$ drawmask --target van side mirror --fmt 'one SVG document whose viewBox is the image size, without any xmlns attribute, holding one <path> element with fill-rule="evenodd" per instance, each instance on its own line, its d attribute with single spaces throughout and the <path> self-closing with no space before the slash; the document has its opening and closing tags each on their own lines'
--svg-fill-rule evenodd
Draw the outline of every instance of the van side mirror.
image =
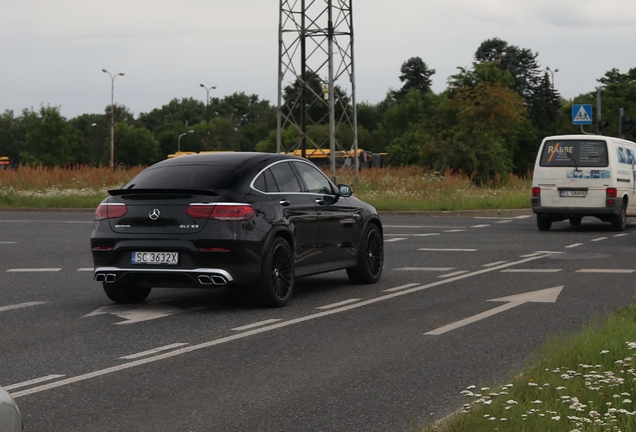
<svg viewBox="0 0 636 432">
<path fill-rule="evenodd" d="M 338 187 L 340 196 L 345 197 L 349 197 L 353 195 L 353 190 L 351 186 L 344 184 L 339 184 Z"/>
</svg>

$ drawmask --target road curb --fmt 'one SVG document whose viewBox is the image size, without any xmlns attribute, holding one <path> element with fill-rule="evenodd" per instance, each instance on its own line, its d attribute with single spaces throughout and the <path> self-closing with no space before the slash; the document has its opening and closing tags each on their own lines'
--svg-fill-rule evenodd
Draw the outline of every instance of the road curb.
<svg viewBox="0 0 636 432">
<path fill-rule="evenodd" d="M 437 211 L 379 211 L 379 215 L 396 216 L 417 216 L 440 217 L 487 217 L 532 215 L 532 209 L 504 209 L 482 210 Z M 4 212 L 9 213 L 94 213 L 96 208 L 0 208 L 0 213 Z"/>
</svg>

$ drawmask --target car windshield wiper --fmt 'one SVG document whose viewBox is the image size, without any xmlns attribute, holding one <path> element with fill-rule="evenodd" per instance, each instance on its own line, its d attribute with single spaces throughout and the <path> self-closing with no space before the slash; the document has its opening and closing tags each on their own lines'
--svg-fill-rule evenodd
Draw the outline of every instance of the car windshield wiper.
<svg viewBox="0 0 636 432">
<path fill-rule="evenodd" d="M 129 188 L 125 189 L 108 190 L 109 195 L 114 196 L 128 195 L 139 194 L 178 194 L 199 195 L 218 196 L 221 194 L 219 192 L 209 189 L 182 189 L 160 188 L 146 188 L 132 189 Z"/>
<path fill-rule="evenodd" d="M 575 165 L 575 171 L 578 172 L 580 171 L 578 167 L 577 161 L 576 160 L 572 154 L 568 152 L 566 152 L 566 155 L 571 159 L 572 159 Z"/>
</svg>

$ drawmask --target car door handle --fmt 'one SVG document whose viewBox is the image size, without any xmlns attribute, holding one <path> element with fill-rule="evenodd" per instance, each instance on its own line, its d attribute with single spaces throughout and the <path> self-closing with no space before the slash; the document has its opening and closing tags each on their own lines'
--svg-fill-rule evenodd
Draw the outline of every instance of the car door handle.
<svg viewBox="0 0 636 432">
<path fill-rule="evenodd" d="M 283 206 L 288 206 L 290 205 L 290 201 L 285 199 L 282 199 L 278 202 Z"/>
<path fill-rule="evenodd" d="M 320 199 L 317 199 L 315 200 L 316 204 L 320 205 L 324 205 L 325 204 L 324 200 Z"/>
</svg>

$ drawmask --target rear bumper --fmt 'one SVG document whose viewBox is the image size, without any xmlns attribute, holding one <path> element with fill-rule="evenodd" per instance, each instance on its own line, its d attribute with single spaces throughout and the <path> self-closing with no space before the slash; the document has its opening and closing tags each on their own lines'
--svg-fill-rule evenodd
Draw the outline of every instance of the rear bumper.
<svg viewBox="0 0 636 432">
<path fill-rule="evenodd" d="M 199 268 L 195 269 L 137 268 L 101 267 L 97 267 L 94 271 L 94 280 L 99 282 L 112 283 L 118 282 L 127 283 L 131 283 L 140 286 L 197 287 L 224 286 L 234 281 L 234 279 L 228 271 L 221 269 Z"/>
<path fill-rule="evenodd" d="M 616 199 L 614 204 L 610 206 L 597 208 L 591 207 L 547 207 L 533 204 L 532 209 L 535 214 L 560 215 L 566 218 L 570 216 L 605 216 L 620 215 L 623 203 L 621 199 Z"/>
</svg>

